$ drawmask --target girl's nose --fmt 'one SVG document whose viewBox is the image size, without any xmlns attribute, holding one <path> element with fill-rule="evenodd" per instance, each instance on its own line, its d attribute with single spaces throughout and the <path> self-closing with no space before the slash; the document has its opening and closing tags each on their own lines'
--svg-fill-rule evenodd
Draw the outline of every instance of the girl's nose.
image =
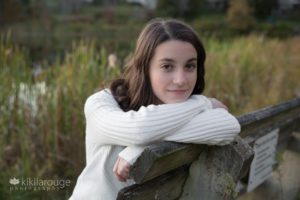
<svg viewBox="0 0 300 200">
<path fill-rule="evenodd" d="M 187 80 L 185 73 L 182 71 L 180 71 L 174 74 L 173 83 L 179 86 L 182 86 L 186 84 Z"/>
</svg>

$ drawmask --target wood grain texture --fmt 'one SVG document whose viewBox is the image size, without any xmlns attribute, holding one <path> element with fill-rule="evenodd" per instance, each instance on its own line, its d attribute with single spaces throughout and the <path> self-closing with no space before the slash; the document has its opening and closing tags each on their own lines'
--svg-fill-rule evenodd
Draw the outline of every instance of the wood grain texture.
<svg viewBox="0 0 300 200">
<path fill-rule="evenodd" d="M 161 200 L 173 200 L 178 199 L 181 195 L 184 184 L 188 175 L 188 166 L 180 166 L 179 168 L 165 174 L 145 183 L 141 184 L 135 184 L 131 186 L 125 188 L 119 191 L 118 195 L 117 200 L 156 200 L 154 199 Z"/>
<path fill-rule="evenodd" d="M 198 157 L 204 146 L 205 145 L 199 145 L 183 144 L 172 142 L 163 142 L 147 147 L 142 154 L 132 166 L 130 170 L 130 177 L 133 178 L 136 183 L 142 183 L 146 181 L 154 178 L 179 167 L 186 164 L 190 164 L 192 162 Z"/>
</svg>

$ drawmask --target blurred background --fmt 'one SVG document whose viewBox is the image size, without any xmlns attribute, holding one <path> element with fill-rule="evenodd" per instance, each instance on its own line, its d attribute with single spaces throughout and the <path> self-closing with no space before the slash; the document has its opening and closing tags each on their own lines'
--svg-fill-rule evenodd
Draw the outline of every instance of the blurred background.
<svg viewBox="0 0 300 200">
<path fill-rule="evenodd" d="M 156 17 L 181 19 L 191 25 L 199 35 L 207 51 L 206 70 L 206 84 L 205 95 L 216 97 L 226 104 L 236 116 L 300 96 L 300 0 L 123 0 L 0 0 L 0 152 L 1 156 L 0 169 L 0 199 L 67 199 L 71 194 L 77 178 L 85 165 L 85 152 L 84 148 L 85 132 L 85 123 L 83 108 L 86 98 L 97 90 L 104 87 L 113 79 L 122 73 L 123 67 L 134 48 L 137 36 L 147 21 Z M 70 180 L 70 186 L 61 189 L 57 188 L 46 191 L 42 189 L 25 188 L 21 189 L 12 188 L 8 181 L 15 177 L 28 177 L 32 178 Z"/>
</svg>

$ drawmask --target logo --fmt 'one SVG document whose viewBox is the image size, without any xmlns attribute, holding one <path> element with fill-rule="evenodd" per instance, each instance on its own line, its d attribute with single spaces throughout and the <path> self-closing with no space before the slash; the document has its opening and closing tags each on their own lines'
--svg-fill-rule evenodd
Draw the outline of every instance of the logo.
<svg viewBox="0 0 300 200">
<path fill-rule="evenodd" d="M 10 188 L 9 186 L 10 191 L 25 191 L 30 190 L 37 191 L 39 190 L 48 191 L 54 190 L 58 191 L 70 186 L 71 182 L 69 179 L 43 179 L 36 177 L 23 177 L 19 178 L 14 177 L 12 178 L 9 179 Z"/>
<path fill-rule="evenodd" d="M 16 185 L 20 183 L 19 179 L 17 179 L 14 177 L 15 178 L 11 178 L 9 181 L 10 184 L 12 185 Z"/>
</svg>

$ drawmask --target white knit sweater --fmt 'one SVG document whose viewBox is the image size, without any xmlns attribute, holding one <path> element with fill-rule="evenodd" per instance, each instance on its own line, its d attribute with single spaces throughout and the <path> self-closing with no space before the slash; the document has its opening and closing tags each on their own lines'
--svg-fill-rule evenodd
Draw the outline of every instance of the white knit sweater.
<svg viewBox="0 0 300 200">
<path fill-rule="evenodd" d="M 146 145 L 160 141 L 173 141 L 189 143 L 222 145 L 231 142 L 240 131 L 240 126 L 235 117 L 230 114 L 224 109 L 213 109 L 209 99 L 202 95 L 193 95 L 186 101 L 182 103 L 143 106 L 137 111 L 131 111 L 125 112 L 121 109 L 109 90 L 105 89 L 92 95 L 86 101 L 84 110 L 86 119 L 86 166 L 80 175 L 78 179 L 70 200 L 115 200 L 119 190 L 134 183 L 131 179 L 126 182 L 119 182 L 113 173 L 113 166 L 119 155 L 132 164 L 141 153 Z"/>
</svg>

